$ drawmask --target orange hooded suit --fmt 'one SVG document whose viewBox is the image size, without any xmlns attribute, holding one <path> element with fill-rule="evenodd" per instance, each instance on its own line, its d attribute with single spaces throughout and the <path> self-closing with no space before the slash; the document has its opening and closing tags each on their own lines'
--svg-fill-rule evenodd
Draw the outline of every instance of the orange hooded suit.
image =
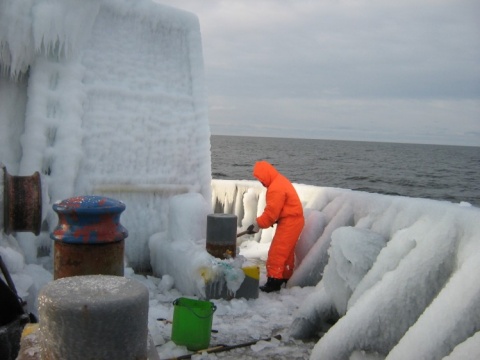
<svg viewBox="0 0 480 360">
<path fill-rule="evenodd" d="M 269 163 L 265 161 L 260 161 L 255 164 L 253 172 L 253 176 L 259 180 L 267 188 L 266 197 L 266 206 L 263 212 L 256 220 L 258 224 L 259 228 L 267 228 L 277 223 L 276 231 L 270 247 L 266 264 L 267 276 L 272 278 L 288 280 L 292 276 L 294 268 L 294 253 L 295 247 L 304 226 L 303 208 L 297 193 L 290 181 L 280 173 Z"/>
</svg>

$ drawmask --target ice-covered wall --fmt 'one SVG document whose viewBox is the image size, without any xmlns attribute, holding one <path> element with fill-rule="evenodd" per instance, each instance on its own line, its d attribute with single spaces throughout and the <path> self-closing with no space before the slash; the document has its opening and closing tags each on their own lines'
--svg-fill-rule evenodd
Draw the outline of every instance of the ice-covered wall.
<svg viewBox="0 0 480 360">
<path fill-rule="evenodd" d="M 211 174 L 209 131 L 203 69 L 203 59 L 199 23 L 195 15 L 145 0 L 53 0 L 26 1 L 0 0 L 0 159 L 14 175 L 27 175 L 40 170 L 43 182 L 48 185 L 48 196 L 52 202 L 76 195 L 103 194 L 123 201 L 128 205 L 120 221 L 130 231 L 126 243 L 126 252 L 130 265 L 138 269 L 149 267 L 148 236 L 164 229 L 168 211 L 168 199 L 173 195 L 189 192 L 200 193 L 206 200 L 211 198 L 210 186 Z M 28 261 L 34 261 L 37 246 L 50 247 L 49 231 L 45 231 L 37 238 L 25 233 L 18 236 L 26 249 Z M 46 215 L 48 229 L 52 229 L 58 219 L 50 207 Z"/>
<path fill-rule="evenodd" d="M 480 331 L 480 306 L 478 300 L 480 284 L 476 279 L 480 266 L 480 209 L 465 203 L 460 204 L 438 201 L 367 193 L 333 188 L 326 188 L 294 184 L 305 209 L 306 224 L 296 248 L 296 269 L 287 286 L 317 286 L 317 290 L 301 306 L 290 330 L 292 336 L 299 338 L 322 337 L 313 349 L 311 359 L 347 359 L 354 355 L 386 359 L 441 359 L 451 353 L 461 355 L 453 358 L 462 359 L 463 349 L 470 344 Z M 243 182 L 214 180 L 212 198 L 217 207 L 238 214 L 260 213 L 264 207 L 264 190 L 261 185 Z M 263 231 L 250 241 L 259 243 L 271 241 L 271 229 Z M 239 223 L 245 228 L 251 220 L 239 215 Z M 476 346 L 472 354 L 474 359 L 480 353 L 480 347 Z"/>
</svg>

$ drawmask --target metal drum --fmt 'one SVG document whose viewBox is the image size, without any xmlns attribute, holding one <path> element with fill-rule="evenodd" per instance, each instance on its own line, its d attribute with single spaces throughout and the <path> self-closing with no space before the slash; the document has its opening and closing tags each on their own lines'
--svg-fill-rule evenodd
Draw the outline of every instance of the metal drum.
<svg viewBox="0 0 480 360">
<path fill-rule="evenodd" d="M 236 256 L 236 242 L 237 220 L 237 216 L 230 214 L 209 214 L 207 217 L 207 224 L 206 247 L 207 252 L 213 256 L 220 259 L 233 258 Z"/>
</svg>

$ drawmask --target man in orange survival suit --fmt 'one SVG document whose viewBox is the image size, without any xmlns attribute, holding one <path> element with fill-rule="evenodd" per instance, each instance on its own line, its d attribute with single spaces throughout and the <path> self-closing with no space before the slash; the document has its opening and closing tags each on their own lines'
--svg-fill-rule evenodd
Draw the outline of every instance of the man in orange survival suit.
<svg viewBox="0 0 480 360">
<path fill-rule="evenodd" d="M 261 228 L 267 228 L 277 223 L 277 228 L 270 247 L 266 264 L 267 275 L 268 279 L 266 285 L 259 287 L 262 291 L 267 292 L 278 291 L 285 282 L 292 276 L 294 268 L 294 253 L 295 247 L 304 226 L 303 208 L 297 193 L 292 184 L 287 178 L 276 170 L 271 164 L 266 161 L 260 161 L 255 164 L 253 172 L 253 176 L 259 180 L 267 188 L 266 197 L 266 206 L 263 212 L 256 220 L 251 228 L 256 232 Z"/>
</svg>

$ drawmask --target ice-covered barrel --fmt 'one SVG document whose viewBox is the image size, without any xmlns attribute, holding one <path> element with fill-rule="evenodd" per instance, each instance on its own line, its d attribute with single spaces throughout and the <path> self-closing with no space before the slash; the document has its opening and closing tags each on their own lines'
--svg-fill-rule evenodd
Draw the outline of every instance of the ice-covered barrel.
<svg viewBox="0 0 480 360">
<path fill-rule="evenodd" d="M 67 199 L 53 205 L 54 211 L 58 214 L 59 220 L 58 224 L 51 234 L 51 238 L 55 240 L 54 251 L 54 279 L 80 275 L 92 275 L 99 274 L 124 276 L 124 239 L 128 236 L 128 232 L 120 223 L 120 215 L 125 209 L 125 204 L 117 200 L 101 196 L 80 196 Z"/>
<path fill-rule="evenodd" d="M 39 308 L 39 323 L 41 358 L 51 360 L 113 359 L 118 360 L 147 360 L 148 320 L 148 310 L 149 294 L 147 288 L 137 281 L 117 276 L 95 275 L 69 277 L 53 281 L 42 288 L 38 298 Z"/>
<path fill-rule="evenodd" d="M 206 251 L 213 256 L 222 259 L 236 256 L 236 242 L 237 220 L 237 216 L 232 214 L 214 213 L 216 214 L 209 214 L 207 217 Z"/>
</svg>

